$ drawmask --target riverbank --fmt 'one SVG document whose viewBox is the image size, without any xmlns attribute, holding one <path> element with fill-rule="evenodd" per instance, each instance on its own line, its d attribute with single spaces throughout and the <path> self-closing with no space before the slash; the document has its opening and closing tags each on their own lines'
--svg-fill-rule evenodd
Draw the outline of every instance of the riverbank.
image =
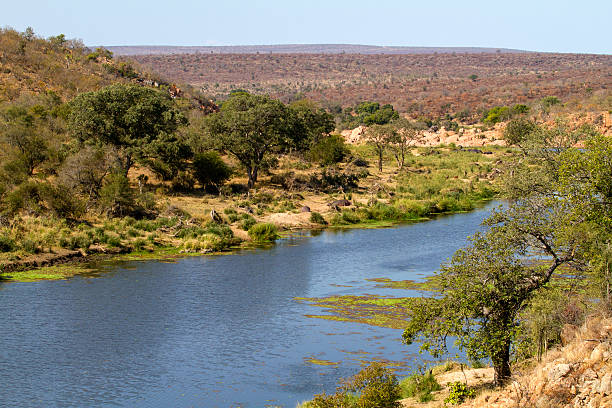
<svg viewBox="0 0 612 408">
<path fill-rule="evenodd" d="M 206 194 L 163 196 L 157 197 L 159 211 L 156 218 L 137 220 L 131 217 L 109 219 L 93 216 L 79 221 L 40 216 L 26 215 L 13 219 L 8 226 L 0 228 L 0 277 L 12 280 L 62 279 L 83 273 L 78 266 L 99 258 L 161 259 L 168 256 L 199 255 L 213 253 L 223 253 L 252 244 L 248 231 L 257 223 L 268 223 L 285 232 L 316 229 L 377 228 L 389 227 L 399 223 L 425 221 L 442 214 L 470 211 L 496 196 L 495 177 L 500 171 L 494 164 L 500 165 L 512 153 L 500 148 L 487 154 L 442 146 L 437 148 L 414 149 L 402 171 L 393 166 L 393 158 L 389 157 L 382 173 L 378 172 L 372 161 L 360 171 L 362 176 L 354 186 L 345 190 L 332 189 L 314 190 L 300 185 L 299 180 L 316 175 L 321 170 L 314 168 L 276 173 L 263 178 L 257 188 L 249 192 L 215 196 Z M 371 159 L 367 146 L 352 146 L 353 155 Z M 337 166 L 336 171 L 344 175 L 357 172 L 351 162 Z M 280 168 L 299 168 L 299 159 L 285 158 Z M 233 179 L 233 184 L 239 183 L 241 179 Z M 282 184 L 292 179 L 291 185 Z M 55 267 L 61 265 L 61 273 Z M 74 273 L 69 272 L 74 265 Z"/>
</svg>

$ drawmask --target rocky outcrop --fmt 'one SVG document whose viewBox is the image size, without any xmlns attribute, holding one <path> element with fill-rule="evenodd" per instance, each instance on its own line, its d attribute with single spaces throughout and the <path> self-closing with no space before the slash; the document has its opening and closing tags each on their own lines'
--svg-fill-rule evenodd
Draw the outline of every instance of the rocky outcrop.
<svg viewBox="0 0 612 408">
<path fill-rule="evenodd" d="M 511 383 L 499 391 L 483 394 L 474 400 L 466 403 L 462 407 L 478 408 L 483 407 L 505 408 L 516 407 L 555 407 L 572 408 L 576 407 L 595 408 L 612 407 L 612 318 L 593 317 L 581 328 L 572 330 L 573 334 L 571 341 L 561 348 L 551 351 L 545 356 L 544 360 L 531 370 L 526 370 L 522 373 L 516 373 Z M 568 336 L 567 330 L 564 334 L 566 341 Z"/>
<path fill-rule="evenodd" d="M 458 146 L 469 147 L 479 147 L 493 145 L 503 146 L 507 143 L 503 140 L 503 132 L 504 124 L 497 124 L 493 129 L 484 131 L 474 128 L 461 128 L 459 132 L 449 131 L 443 127 L 436 131 L 423 131 L 411 145 L 424 147 L 433 146 L 437 146 L 441 144 L 454 144 Z M 365 142 L 365 137 L 366 127 L 360 126 L 352 130 L 346 130 L 341 133 L 348 144 L 359 144 Z"/>
</svg>

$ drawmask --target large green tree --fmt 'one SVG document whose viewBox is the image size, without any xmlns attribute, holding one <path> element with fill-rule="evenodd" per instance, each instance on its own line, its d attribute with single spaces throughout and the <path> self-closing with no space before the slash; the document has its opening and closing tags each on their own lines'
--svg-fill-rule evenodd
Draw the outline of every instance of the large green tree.
<svg viewBox="0 0 612 408">
<path fill-rule="evenodd" d="M 547 285 L 560 266 L 574 261 L 578 255 L 580 243 L 568 233 L 567 222 L 573 218 L 562 204 L 553 207 L 543 199 L 530 199 L 513 204 L 508 210 L 496 212 L 484 223 L 491 227 L 486 233 L 478 233 L 471 238 L 471 245 L 456 252 L 451 261 L 443 266 L 437 277 L 440 287 L 440 296 L 415 300 L 412 310 L 413 314 L 403 335 L 407 344 L 421 339 L 423 349 L 437 356 L 447 351 L 447 339 L 455 338 L 458 347 L 466 352 L 470 359 L 490 358 L 494 367 L 496 384 L 501 385 L 510 377 L 510 362 L 513 342 L 517 334 L 519 314 L 536 291 Z"/>
<path fill-rule="evenodd" d="M 550 129 L 536 129 L 526 137 L 522 156 L 510 170 L 509 194 L 515 199 L 506 209 L 496 211 L 484 224 L 490 228 L 485 232 L 476 234 L 471 240 L 471 245 L 456 252 L 451 261 L 443 266 L 437 277 L 440 287 L 440 294 L 431 298 L 414 299 L 412 306 L 412 316 L 404 333 L 404 340 L 409 343 L 421 339 L 423 349 L 437 356 L 446 351 L 447 340 L 455 338 L 458 346 L 472 359 L 489 358 L 495 367 L 495 384 L 502 385 L 510 376 L 510 362 L 521 321 L 521 313 L 540 290 L 549 286 L 561 266 L 570 265 L 576 277 L 584 276 L 585 272 L 597 276 L 608 297 L 610 284 L 610 224 L 612 180 L 610 173 L 612 158 L 612 143 L 604 137 L 590 134 L 586 129 L 572 133 L 563 126 Z M 587 139 L 587 149 L 583 151 L 569 147 L 576 138 Z M 546 178 L 533 177 L 539 174 Z"/>
<path fill-rule="evenodd" d="M 172 135 L 178 127 L 186 123 L 186 119 L 173 105 L 171 98 L 163 92 L 137 85 L 114 84 L 97 91 L 80 94 L 70 102 L 69 129 L 81 141 L 95 144 L 112 146 L 117 149 L 122 171 L 126 175 L 135 162 L 148 160 L 152 163 L 167 156 L 167 152 L 182 152 L 179 141 Z M 155 146 L 157 142 L 163 140 L 164 147 Z"/>
<path fill-rule="evenodd" d="M 228 152 L 236 158 L 246 169 L 248 180 L 248 187 L 252 188 L 258 180 L 259 171 L 266 158 L 271 154 L 297 145 L 308 136 L 307 126 L 302 126 L 287 106 L 281 102 L 265 96 L 253 95 L 242 92 L 234 94 L 222 104 L 221 111 L 211 115 L 207 119 L 207 129 L 211 142 L 217 149 Z"/>
</svg>

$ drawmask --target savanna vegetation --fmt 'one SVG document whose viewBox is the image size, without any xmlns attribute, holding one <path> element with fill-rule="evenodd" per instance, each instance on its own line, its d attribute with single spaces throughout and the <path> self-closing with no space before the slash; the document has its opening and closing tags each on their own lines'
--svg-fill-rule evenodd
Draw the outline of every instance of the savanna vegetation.
<svg viewBox="0 0 612 408">
<path fill-rule="evenodd" d="M 246 241 L 272 243 L 283 227 L 338 227 L 373 226 L 425 219 L 436 214 L 471 210 L 480 202 L 502 195 L 510 201 L 484 221 L 488 231 L 476 234 L 427 284 L 434 295 L 420 298 L 345 298 L 316 300 L 351 318 L 351 308 L 368 307 L 369 323 L 402 328 L 405 343 L 420 342 L 422 351 L 443 357 L 452 341 L 472 362 L 485 361 L 493 365 L 497 386 L 509 381 L 513 362 L 539 357 L 559 341 L 563 324 L 578 324 L 594 309 L 611 312 L 612 142 L 592 128 L 552 119 L 569 110 L 593 109 L 611 112 L 609 56 L 579 56 L 547 54 L 376 56 L 237 55 L 141 57 L 143 63 L 176 61 L 177 68 L 198 62 L 223 79 L 194 80 L 165 66 L 165 74 L 197 85 L 202 89 L 175 85 L 104 49 L 92 50 L 61 35 L 44 39 L 29 30 L 1 29 L 0 40 L 0 277 L 15 278 L 19 270 L 93 253 L 217 252 Z M 426 401 L 437 384 L 426 374 L 399 383 L 390 370 L 375 363 L 342 384 L 333 395 L 318 395 L 304 407 L 395 407 L 403 392 Z M 455 146 L 417 147 L 414 141 L 424 130 L 455 129 L 478 122 L 485 128 L 505 122 L 504 136 L 509 147 L 488 147 L 486 151 Z M 335 131 L 360 125 L 367 126 L 362 144 L 348 145 Z M 460 383 L 453 388 L 454 402 L 471 395 Z M 244 73 L 247 66 L 253 76 L 236 80 L 233 69 Z M 295 78 L 286 83 L 285 66 L 291 66 Z M 258 78 L 263 68 L 281 76 Z M 414 283 L 385 283 L 393 287 L 414 287 Z M 62 278 L 70 275 L 63 269 L 51 275 Z M 328 79 L 315 76 L 322 70 L 331 74 Z M 306 69 L 316 60 L 318 69 Z"/>
<path fill-rule="evenodd" d="M 469 210 L 479 200 L 492 198 L 495 191 L 490 179 L 494 156 L 465 153 L 454 148 L 410 150 L 410 139 L 422 125 L 403 120 L 392 106 L 374 102 L 360 103 L 345 119 L 373 126 L 391 126 L 396 132 L 380 146 L 348 146 L 342 137 L 333 134 L 336 125 L 333 114 L 305 99 L 286 104 L 278 100 L 237 90 L 216 105 L 189 86 L 180 88 L 126 60 L 117 60 L 105 49 L 91 50 L 62 36 L 42 39 L 31 30 L 23 34 L 7 28 L 1 34 L 4 95 L 0 101 L 1 136 L 0 179 L 1 261 L 5 272 L 92 253 L 159 251 L 174 247 L 176 252 L 207 252 L 223 250 L 244 240 L 263 242 L 278 238 L 277 228 L 266 218 L 273 213 L 297 214 L 303 206 L 316 206 L 301 226 L 351 226 L 421 219 L 435 213 Z M 349 206 L 326 205 L 338 199 L 348 199 Z M 378 172 L 370 170 L 374 152 L 377 158 Z"/>
</svg>

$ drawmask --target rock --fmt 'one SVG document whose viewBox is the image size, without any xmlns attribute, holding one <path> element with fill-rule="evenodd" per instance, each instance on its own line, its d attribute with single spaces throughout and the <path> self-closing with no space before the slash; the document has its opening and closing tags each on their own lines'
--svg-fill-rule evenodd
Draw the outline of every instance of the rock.
<svg viewBox="0 0 612 408">
<path fill-rule="evenodd" d="M 333 207 L 351 206 L 352 205 L 350 201 L 345 199 L 340 199 L 342 200 L 336 200 L 328 204 L 328 206 Z"/>
<path fill-rule="evenodd" d="M 559 379 L 565 376 L 569 373 L 571 369 L 571 365 L 569 364 L 559 364 L 555 366 L 548 372 L 548 376 L 549 380 L 554 381 Z"/>
<path fill-rule="evenodd" d="M 612 392 L 612 373 L 606 373 L 603 377 L 600 382 L 599 391 L 600 394 L 610 395 Z"/>
<path fill-rule="evenodd" d="M 302 206 L 304 207 L 301 207 L 300 211 L 303 213 L 311 212 L 311 211 L 310 207 L 306 206 Z"/>
<path fill-rule="evenodd" d="M 595 362 L 603 360 L 604 355 L 606 347 L 604 343 L 599 343 L 593 350 L 590 355 L 589 360 L 591 362 Z"/>
</svg>

